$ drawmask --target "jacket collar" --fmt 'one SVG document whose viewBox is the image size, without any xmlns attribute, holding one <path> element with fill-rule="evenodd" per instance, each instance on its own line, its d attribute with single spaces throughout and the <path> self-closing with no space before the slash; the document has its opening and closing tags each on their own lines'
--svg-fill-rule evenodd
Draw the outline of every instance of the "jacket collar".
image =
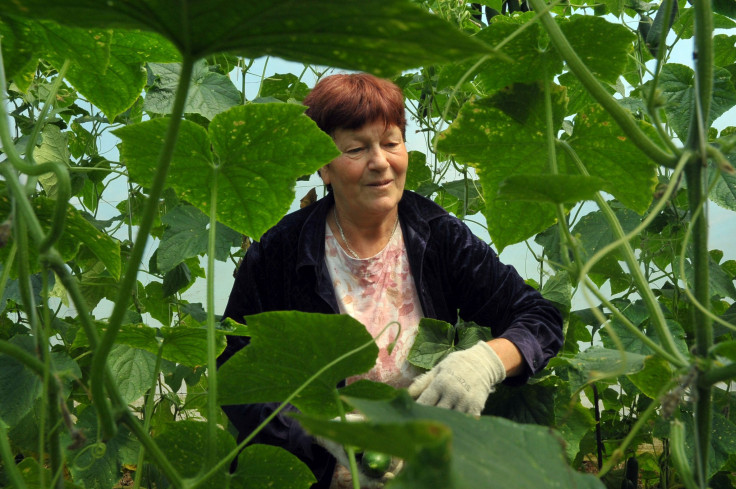
<svg viewBox="0 0 736 489">
<path fill-rule="evenodd" d="M 314 204 L 313 204 L 299 235 L 298 250 L 297 271 L 305 266 L 318 267 L 324 260 L 325 225 L 328 213 L 334 204 L 334 196 L 331 192 Z M 445 215 L 446 211 L 433 202 L 410 191 L 404 191 L 398 206 L 400 221 L 406 239 L 412 241 L 419 238 L 421 248 L 425 247 L 430 233 L 430 221 Z"/>
</svg>

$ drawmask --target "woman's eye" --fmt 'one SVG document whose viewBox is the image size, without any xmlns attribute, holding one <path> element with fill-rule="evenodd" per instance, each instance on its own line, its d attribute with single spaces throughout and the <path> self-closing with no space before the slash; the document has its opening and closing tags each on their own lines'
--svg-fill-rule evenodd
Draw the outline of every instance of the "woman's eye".
<svg viewBox="0 0 736 489">
<path fill-rule="evenodd" d="M 352 155 L 356 155 L 360 153 L 363 149 L 362 147 L 358 147 L 356 148 L 351 148 L 345 151 L 346 154 Z"/>
</svg>

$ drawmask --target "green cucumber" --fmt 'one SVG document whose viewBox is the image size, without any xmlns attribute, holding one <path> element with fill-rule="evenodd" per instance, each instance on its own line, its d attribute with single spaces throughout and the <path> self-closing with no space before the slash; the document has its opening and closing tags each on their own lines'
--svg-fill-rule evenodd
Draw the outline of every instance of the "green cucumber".
<svg viewBox="0 0 736 489">
<path fill-rule="evenodd" d="M 392 459 L 391 455 L 367 450 L 363 452 L 361 460 L 361 467 L 364 473 L 370 477 L 379 478 L 383 476 L 389 469 L 391 465 Z"/>
</svg>

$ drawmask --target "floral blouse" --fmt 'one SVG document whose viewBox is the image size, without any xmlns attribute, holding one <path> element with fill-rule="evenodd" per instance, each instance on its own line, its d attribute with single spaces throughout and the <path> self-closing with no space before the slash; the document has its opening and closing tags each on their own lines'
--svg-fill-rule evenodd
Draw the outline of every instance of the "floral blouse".
<svg viewBox="0 0 736 489">
<path fill-rule="evenodd" d="M 422 317 L 422 310 L 411 271 L 400 227 L 383 250 L 373 257 L 362 259 L 351 257 L 344 251 L 327 224 L 325 240 L 326 261 L 341 313 L 350 315 L 365 325 L 369 333 L 374 337 L 379 348 L 379 354 L 375 367 L 365 374 L 347 379 L 348 384 L 362 378 L 391 385 L 397 388 L 406 388 L 420 371 L 408 363 L 407 356 L 417 334 L 418 323 Z M 386 347 L 396 340 L 395 346 L 390 356 Z M 400 323 L 400 328 L 394 323 L 381 334 L 382 330 L 392 322 Z"/>
</svg>

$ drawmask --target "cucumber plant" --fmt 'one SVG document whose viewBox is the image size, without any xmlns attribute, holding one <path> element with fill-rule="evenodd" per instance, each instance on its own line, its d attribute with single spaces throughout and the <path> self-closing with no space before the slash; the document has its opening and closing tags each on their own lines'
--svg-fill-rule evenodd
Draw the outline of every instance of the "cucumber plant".
<svg viewBox="0 0 736 489">
<path fill-rule="evenodd" d="M 288 402 L 300 408 L 299 421 L 315 434 L 405 459 L 405 468 L 388 487 L 483 487 L 491 480 L 516 487 L 620 487 L 614 476 L 635 455 L 643 481 L 663 487 L 732 487 L 736 429 L 730 417 L 736 265 L 731 250 L 708 249 L 708 202 L 734 211 L 734 129 L 711 126 L 736 103 L 733 34 L 736 14 L 728 2 L 561 2 L 488 0 L 477 5 L 437 0 L 414 2 L 189 2 L 167 5 L 149 0 L 101 3 L 90 0 L 0 0 L 0 140 L 2 144 L 0 319 L 0 484 L 15 487 L 114 487 L 126 466 L 136 487 L 249 487 L 260 483 L 284 487 L 310 487 L 310 470 L 282 449 L 236 442 L 218 406 L 242 402 Z M 430 197 L 463 219 L 483 219 L 497 250 L 526 240 L 540 267 L 531 281 L 566 314 L 566 342 L 563 351 L 530 385 L 494 393 L 481 420 L 419 405 L 387 387 L 363 382 L 337 391 L 335 381 L 371 368 L 376 346 L 351 318 L 314 316 L 291 311 L 253 316 L 246 326 L 217 322 L 215 261 L 236 263 L 250 239 L 257 239 L 290 208 L 297 178 L 312 173 L 337 154 L 333 143 L 307 119 L 298 103 L 328 67 L 369 71 L 395 80 L 405 91 L 408 108 L 427 144 L 427 152 L 412 151 L 407 187 Z M 423 339 L 436 342 L 436 355 L 414 357 L 425 368 L 478 332 L 471 326 L 426 323 Z M 254 59 L 266 55 L 303 63 L 304 71 L 267 77 L 253 71 Z M 253 344 L 217 371 L 214 363 L 227 334 L 248 334 Z M 698 58 L 692 68 L 671 59 L 690 37 Z M 351 408 L 365 413 L 366 423 L 340 423 L 331 420 Z M 207 284 L 200 303 L 183 293 L 199 280 Z M 248 99 L 245 79 L 260 80 L 256 98 Z M 590 459 L 598 463 L 597 477 L 579 472 Z M 538 471 L 527 470 L 539 460 L 550 461 Z"/>
</svg>

